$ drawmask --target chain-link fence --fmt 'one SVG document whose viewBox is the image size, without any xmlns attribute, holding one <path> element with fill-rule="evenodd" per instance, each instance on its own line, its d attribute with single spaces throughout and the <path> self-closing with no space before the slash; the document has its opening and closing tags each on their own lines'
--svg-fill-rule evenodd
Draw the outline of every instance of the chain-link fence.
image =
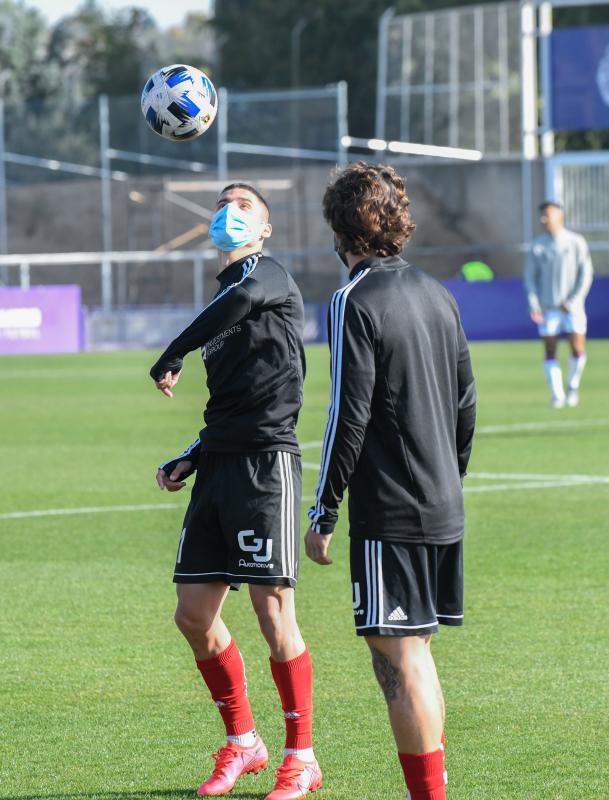
<svg viewBox="0 0 609 800">
<path fill-rule="evenodd" d="M 379 86 L 379 112 L 376 135 L 379 138 L 481 150 L 485 155 L 514 154 L 520 152 L 520 30 L 519 3 L 498 3 L 392 17 L 384 27 L 379 44 L 379 74 L 384 77 Z"/>
<path fill-rule="evenodd" d="M 215 125 L 201 138 L 178 144 L 155 135 L 143 121 L 138 97 L 115 97 L 58 108 L 51 103 L 5 108 L 0 162 L 6 163 L 0 178 L 0 230 L 0 240 L 4 252 L 25 253 L 98 252 L 108 251 L 162 253 L 208 247 L 208 226 L 219 190 L 230 180 L 245 180 L 257 186 L 270 201 L 274 230 L 270 250 L 279 253 L 289 267 L 320 293 L 336 286 L 338 270 L 321 220 L 311 225 L 312 210 L 319 219 L 319 199 L 310 188 L 310 177 L 316 161 L 328 165 L 344 162 L 345 152 L 340 141 L 346 132 L 346 86 L 342 84 L 304 90 L 235 93 L 220 89 L 220 110 Z M 105 268 L 98 271 L 75 262 L 62 268 L 31 260 L 29 275 L 31 282 L 79 282 L 86 304 L 192 303 L 195 289 L 191 270 L 167 260 L 155 261 L 153 254 L 145 259 L 106 260 Z M 205 258 L 205 295 L 213 289 L 214 264 Z M 17 272 L 2 268 L 2 276 L 7 283 L 18 281 Z M 308 273 L 319 273 L 324 280 L 318 281 Z"/>
</svg>

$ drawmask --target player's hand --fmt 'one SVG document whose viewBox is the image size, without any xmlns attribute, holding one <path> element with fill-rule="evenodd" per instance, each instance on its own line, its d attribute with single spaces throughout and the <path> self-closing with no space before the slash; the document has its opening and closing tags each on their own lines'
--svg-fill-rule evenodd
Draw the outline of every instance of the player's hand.
<svg viewBox="0 0 609 800">
<path fill-rule="evenodd" d="M 156 476 L 157 483 L 161 490 L 166 489 L 171 492 L 179 491 L 181 489 L 186 485 L 185 481 L 180 480 L 181 476 L 192 469 L 192 462 L 187 460 L 186 460 L 179 463 L 168 477 L 163 469 L 158 469 Z"/>
<path fill-rule="evenodd" d="M 167 371 L 159 381 L 155 381 L 156 388 L 162 392 L 166 397 L 172 398 L 173 394 L 171 390 L 177 383 L 181 374 L 181 370 L 173 374 L 171 371 Z"/>
<path fill-rule="evenodd" d="M 328 552 L 332 534 L 319 534 L 309 527 L 304 539 L 306 555 L 315 562 L 321 565 L 329 565 L 333 563 L 329 557 Z"/>
<path fill-rule="evenodd" d="M 564 312 L 569 313 L 570 310 L 566 303 L 562 303 L 559 308 L 560 308 L 560 310 Z"/>
<path fill-rule="evenodd" d="M 533 322 L 534 323 L 538 325 L 542 323 L 543 321 L 543 314 L 539 311 L 534 311 L 530 312 L 530 317 Z"/>
</svg>

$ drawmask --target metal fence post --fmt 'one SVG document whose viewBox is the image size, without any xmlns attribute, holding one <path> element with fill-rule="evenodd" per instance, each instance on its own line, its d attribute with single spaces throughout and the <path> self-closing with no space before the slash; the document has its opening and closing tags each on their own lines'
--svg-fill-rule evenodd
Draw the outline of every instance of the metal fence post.
<svg viewBox="0 0 609 800">
<path fill-rule="evenodd" d="M 521 29 L 521 71 L 522 117 L 521 194 L 523 242 L 528 246 L 533 235 L 532 200 L 533 183 L 532 174 L 532 163 L 537 157 L 538 152 L 537 131 L 537 83 L 536 79 L 537 69 L 536 46 L 536 9 L 534 0 L 524 0 L 521 5 L 520 13 Z"/>
<path fill-rule="evenodd" d="M 106 309 L 111 309 L 113 301 L 112 272 L 112 263 L 110 255 L 113 248 L 111 166 L 109 154 L 110 140 L 110 124 L 108 99 L 107 95 L 100 95 L 98 101 L 100 133 L 100 158 L 101 174 L 102 210 L 102 239 L 105 256 L 101 263 L 102 306 Z"/>
<path fill-rule="evenodd" d="M 386 94 L 388 59 L 388 31 L 391 20 L 395 13 L 395 9 L 391 7 L 384 12 L 379 19 L 377 47 L 377 78 L 376 101 L 375 132 L 375 137 L 381 140 L 385 138 Z"/>
<path fill-rule="evenodd" d="M 202 310 L 204 302 L 204 262 L 202 257 L 198 257 L 193 260 L 193 302 L 198 314 L 198 312 Z"/>
<path fill-rule="evenodd" d="M 345 139 L 348 135 L 349 130 L 348 123 L 348 85 L 346 81 L 340 81 L 337 85 L 337 140 L 338 160 L 339 166 L 346 166 L 348 163 L 348 150 L 345 144 Z"/>
<path fill-rule="evenodd" d="M 542 128 L 541 145 L 544 158 L 554 155 L 555 148 L 554 133 L 552 126 L 552 103 L 551 46 L 550 39 L 553 28 L 553 11 L 551 2 L 542 2 L 539 9 L 540 47 L 540 71 L 542 102 Z"/>
<path fill-rule="evenodd" d="M 28 262 L 21 262 L 19 266 L 20 280 L 20 288 L 23 290 L 30 290 L 30 266 Z"/>
<path fill-rule="evenodd" d="M 227 158 L 228 154 L 226 148 L 228 128 L 228 92 L 225 87 L 220 87 L 218 91 L 218 108 L 217 131 L 218 139 L 217 146 L 218 152 L 217 156 L 218 162 L 218 180 L 223 181 L 227 180 L 228 165 Z"/>
<path fill-rule="evenodd" d="M 400 105 L 399 138 L 403 141 L 410 141 L 410 116 L 411 94 L 412 60 L 412 42 L 413 22 L 411 17 L 404 16 L 402 22 L 402 61 L 400 95 Z"/>
<path fill-rule="evenodd" d="M 5 161 L 4 157 L 5 149 L 4 126 L 4 101 L 0 98 L 0 253 L 7 253 L 8 249 L 8 236 L 7 213 L 6 190 L 6 184 Z M 8 278 L 9 270 L 8 266 L 2 266 L 1 273 L 2 283 L 8 286 Z"/>
</svg>

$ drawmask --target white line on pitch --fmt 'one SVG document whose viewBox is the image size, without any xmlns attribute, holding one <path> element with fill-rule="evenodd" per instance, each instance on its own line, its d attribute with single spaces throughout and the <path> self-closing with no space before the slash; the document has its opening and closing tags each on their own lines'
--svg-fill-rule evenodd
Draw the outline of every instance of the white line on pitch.
<svg viewBox="0 0 609 800">
<path fill-rule="evenodd" d="M 523 488 L 543 488 L 551 486 L 560 486 L 567 485 L 572 486 L 580 484 L 598 484 L 609 483 L 609 476 L 598 475 L 515 473 L 472 472 L 467 474 L 467 480 L 513 481 L 513 483 L 503 483 L 480 487 L 465 487 L 464 492 L 484 492 Z M 302 462 L 303 469 L 318 471 L 319 465 L 308 462 Z"/>
<path fill-rule="evenodd" d="M 0 520 L 7 520 L 70 515 L 100 513 L 109 513 L 134 512 L 156 510 L 165 510 L 186 509 L 187 503 L 161 503 L 159 504 L 142 504 L 88 507 L 64 508 L 23 511 L 0 513 Z M 302 496 L 302 503 L 314 501 L 315 496 Z"/>
<path fill-rule="evenodd" d="M 513 482 L 503 484 L 499 483 L 473 487 L 467 486 L 463 488 L 464 493 L 479 493 L 520 490 L 543 489 L 565 487 L 575 487 L 584 485 L 603 484 L 609 483 L 609 478 L 600 478 L 592 477 L 586 480 L 571 481 L 567 475 L 564 479 L 551 481 L 532 481 L 519 483 Z"/>
<path fill-rule="evenodd" d="M 88 507 L 48 509 L 38 510 L 9 512 L 0 514 L 0 519 L 4 520 L 36 517 L 53 516 L 59 516 L 75 514 L 84 514 L 139 511 L 173 509 L 182 507 L 182 503 L 163 503 L 159 504 L 142 504 Z"/>
<path fill-rule="evenodd" d="M 531 481 L 548 481 L 567 480 L 574 483 L 581 482 L 588 482 L 593 479 L 596 482 L 609 482 L 609 476 L 597 475 L 575 474 L 549 474 L 527 473 L 472 472 L 467 475 L 467 479 L 500 480 Z"/>
<path fill-rule="evenodd" d="M 544 422 L 528 422 L 509 424 L 487 425 L 481 425 L 476 428 L 475 435 L 508 432 L 520 432 L 542 430 L 555 430 L 585 427 L 601 427 L 609 425 L 609 419 L 583 419 L 581 420 L 560 420 Z"/>
<path fill-rule="evenodd" d="M 532 422 L 526 422 L 507 424 L 500 424 L 478 425 L 475 431 L 475 435 L 481 435 L 498 433 L 536 431 L 539 430 L 554 430 L 602 427 L 609 426 L 609 419 L 576 419 L 574 420 L 560 420 Z M 323 441 L 311 441 L 300 445 L 302 450 L 315 448 L 323 445 Z"/>
</svg>

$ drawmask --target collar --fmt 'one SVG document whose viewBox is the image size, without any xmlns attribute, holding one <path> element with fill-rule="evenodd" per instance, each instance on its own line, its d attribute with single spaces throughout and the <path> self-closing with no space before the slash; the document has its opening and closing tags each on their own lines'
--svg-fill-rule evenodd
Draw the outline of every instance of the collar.
<svg viewBox="0 0 609 800">
<path fill-rule="evenodd" d="M 548 231 L 544 231 L 545 236 L 552 241 L 559 241 L 564 238 L 568 238 L 568 233 L 567 229 L 563 226 L 556 234 L 552 234 Z"/>
<path fill-rule="evenodd" d="M 366 258 L 358 262 L 351 270 L 349 274 L 349 279 L 352 280 L 360 272 L 364 269 L 398 269 L 410 266 L 400 255 L 384 257 L 374 256 Z"/>
<path fill-rule="evenodd" d="M 216 275 L 216 279 L 222 286 L 228 282 L 231 283 L 241 279 L 242 275 L 242 268 L 244 263 L 253 256 L 261 257 L 261 252 L 251 253 L 236 261 L 224 268 L 221 272 Z"/>
</svg>

